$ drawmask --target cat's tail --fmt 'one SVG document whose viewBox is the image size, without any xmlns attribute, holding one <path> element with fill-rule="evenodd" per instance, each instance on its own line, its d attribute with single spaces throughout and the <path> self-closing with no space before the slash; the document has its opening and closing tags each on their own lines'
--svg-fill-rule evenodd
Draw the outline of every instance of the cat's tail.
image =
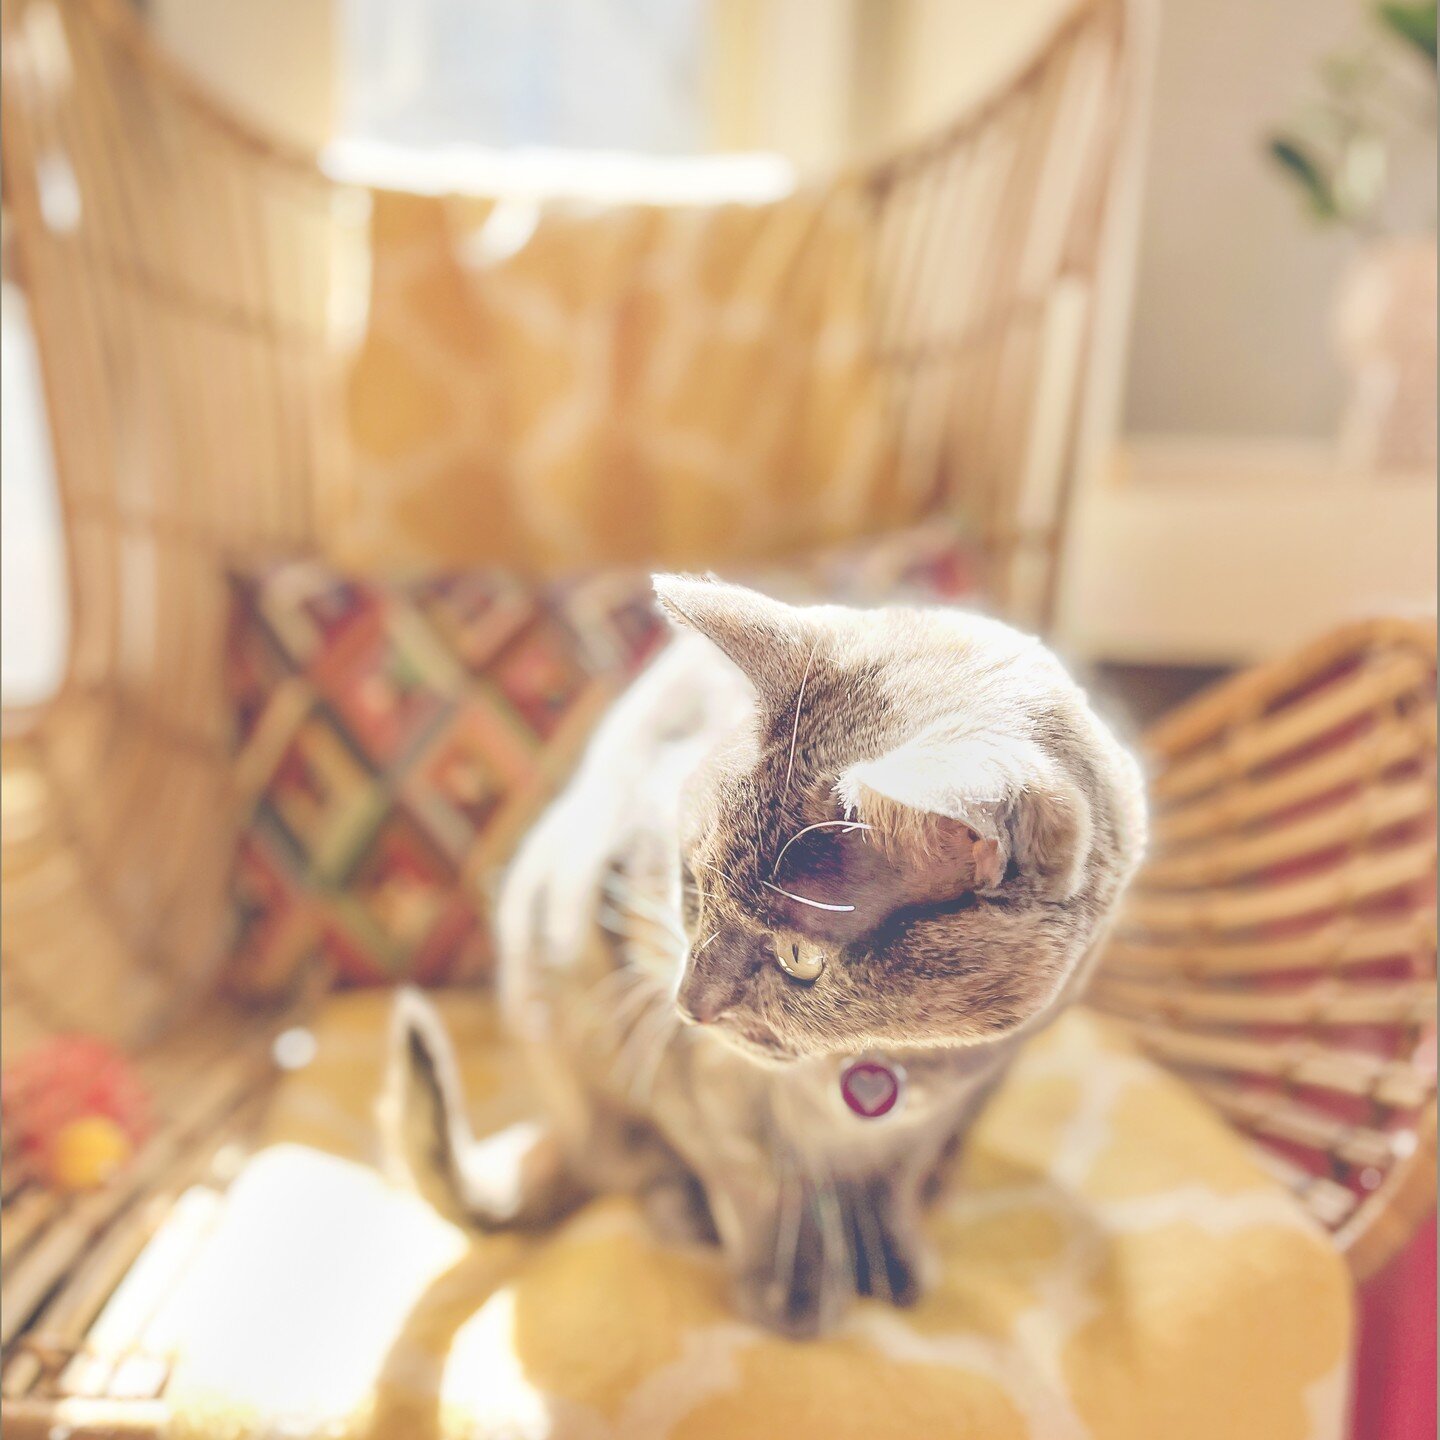
<svg viewBox="0 0 1440 1440">
<path fill-rule="evenodd" d="M 453 1044 L 439 1013 L 417 989 L 406 987 L 397 991 L 392 1007 L 385 1082 L 378 1108 L 384 1168 L 391 1178 L 411 1186 L 446 1218 L 462 1226 L 488 1229 L 537 1226 L 553 1220 L 573 1206 L 579 1196 L 557 1141 L 540 1123 L 519 1121 L 491 1135 L 477 1139 L 471 1125 Z M 497 1263 L 510 1251 L 507 1245 L 496 1249 Z"/>
</svg>

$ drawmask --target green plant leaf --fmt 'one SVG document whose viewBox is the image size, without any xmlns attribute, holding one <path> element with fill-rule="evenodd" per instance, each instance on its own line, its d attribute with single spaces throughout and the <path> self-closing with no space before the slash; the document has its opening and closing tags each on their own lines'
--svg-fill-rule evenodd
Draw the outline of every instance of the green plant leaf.
<svg viewBox="0 0 1440 1440">
<path fill-rule="evenodd" d="M 1385 0 L 1376 7 L 1376 14 L 1381 23 L 1403 41 L 1415 47 L 1434 65 L 1437 59 L 1437 4 L 1432 3 L 1408 3 L 1404 0 Z"/>
<path fill-rule="evenodd" d="M 1268 140 L 1269 155 L 1300 184 L 1306 195 L 1312 212 L 1321 220 L 1336 220 L 1340 214 L 1329 178 L 1315 159 L 1296 141 L 1286 136 L 1278 135 Z"/>
</svg>

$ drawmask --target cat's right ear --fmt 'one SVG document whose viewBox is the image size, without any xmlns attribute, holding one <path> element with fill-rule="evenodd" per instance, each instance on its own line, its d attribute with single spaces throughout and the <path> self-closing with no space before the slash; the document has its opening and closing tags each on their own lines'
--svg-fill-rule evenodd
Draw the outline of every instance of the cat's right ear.
<svg viewBox="0 0 1440 1440">
<path fill-rule="evenodd" d="M 1032 741 L 1013 737 L 970 735 L 952 736 L 923 735 L 880 757 L 854 765 L 841 774 L 835 790 L 845 813 L 892 840 L 920 868 L 931 866 L 934 856 L 967 855 L 974 868 L 975 889 L 982 894 L 998 893 L 1012 862 L 1045 900 L 1067 901 L 1079 891 L 1095 835 L 1090 805 L 1078 786 Z M 973 846 L 964 844 L 965 832 L 974 838 Z"/>
<path fill-rule="evenodd" d="M 814 636 L 809 633 L 800 610 L 750 589 L 716 580 L 657 573 L 652 579 L 658 603 L 674 623 L 704 635 L 742 671 L 765 703 L 776 707 L 788 704 L 800 684 L 813 649 Z"/>
</svg>

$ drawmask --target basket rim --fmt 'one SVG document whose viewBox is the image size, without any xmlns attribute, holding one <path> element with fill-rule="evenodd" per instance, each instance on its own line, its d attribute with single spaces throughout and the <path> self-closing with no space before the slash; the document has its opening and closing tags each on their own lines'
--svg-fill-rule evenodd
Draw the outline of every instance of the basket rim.
<svg viewBox="0 0 1440 1440">
<path fill-rule="evenodd" d="M 1246 669 L 1215 684 L 1153 723 L 1142 734 L 1142 747 L 1151 758 L 1168 760 L 1217 736 L 1232 723 L 1235 713 L 1261 704 L 1297 684 L 1321 668 L 1353 653 L 1388 647 L 1416 650 L 1433 664 L 1437 653 L 1436 616 L 1432 613 L 1424 616 L 1376 615 L 1352 621 L 1328 631 L 1286 655 Z"/>
</svg>

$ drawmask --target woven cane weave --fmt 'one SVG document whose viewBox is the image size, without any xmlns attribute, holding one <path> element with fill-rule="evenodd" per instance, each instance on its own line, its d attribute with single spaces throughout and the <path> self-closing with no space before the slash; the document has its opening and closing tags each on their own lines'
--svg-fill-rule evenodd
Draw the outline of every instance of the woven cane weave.
<svg viewBox="0 0 1440 1440">
<path fill-rule="evenodd" d="M 1434 1203 L 1436 940 L 1435 635 L 1433 620 L 1358 624 L 1222 686 L 1163 721 L 1148 737 L 1153 815 L 1152 851 L 1123 911 L 1093 998 L 1120 1016 L 1151 1055 L 1178 1069 L 1235 1125 L 1256 1139 L 1269 1166 L 1287 1180 L 1365 1274 L 1387 1259 Z"/>
</svg>

